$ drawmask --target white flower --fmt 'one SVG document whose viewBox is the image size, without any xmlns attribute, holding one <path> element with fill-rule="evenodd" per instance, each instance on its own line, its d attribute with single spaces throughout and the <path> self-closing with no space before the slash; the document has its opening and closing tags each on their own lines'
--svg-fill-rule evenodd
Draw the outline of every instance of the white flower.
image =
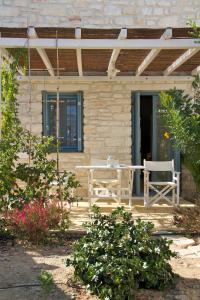
<svg viewBox="0 0 200 300">
<path fill-rule="evenodd" d="M 159 254 L 160 252 L 160 250 L 157 246 L 155 249 L 155 252 Z"/>
<path fill-rule="evenodd" d="M 143 264 L 143 268 L 146 269 L 147 267 L 147 263 L 145 261 Z"/>
<path fill-rule="evenodd" d="M 95 274 L 92 278 L 93 281 L 96 282 L 98 281 L 98 276 L 96 275 Z"/>
</svg>

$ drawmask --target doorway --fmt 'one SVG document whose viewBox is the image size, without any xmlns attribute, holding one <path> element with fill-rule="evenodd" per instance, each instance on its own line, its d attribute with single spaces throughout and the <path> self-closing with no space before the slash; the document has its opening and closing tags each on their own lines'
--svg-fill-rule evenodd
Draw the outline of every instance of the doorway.
<svg viewBox="0 0 200 300">
<path fill-rule="evenodd" d="M 141 129 L 141 161 L 142 163 L 144 159 L 148 160 L 152 160 L 152 96 L 148 95 L 141 95 L 140 100 L 140 109 Z"/>
<path fill-rule="evenodd" d="M 170 139 L 165 139 L 164 134 L 166 130 L 163 121 L 163 112 L 160 106 L 159 96 L 159 92 L 138 92 L 133 93 L 132 98 L 132 159 L 133 165 L 143 165 L 143 159 L 159 161 L 175 159 L 175 167 L 178 172 L 180 169 L 180 155 L 179 151 L 173 149 L 171 143 Z M 144 187 L 143 186 L 143 171 L 136 171 L 135 173 L 134 188 L 133 192 L 135 196 L 142 196 Z M 153 174 L 154 180 L 158 179 L 156 176 L 161 180 L 170 180 L 164 177 L 167 175 L 161 173 L 159 174 Z"/>
</svg>

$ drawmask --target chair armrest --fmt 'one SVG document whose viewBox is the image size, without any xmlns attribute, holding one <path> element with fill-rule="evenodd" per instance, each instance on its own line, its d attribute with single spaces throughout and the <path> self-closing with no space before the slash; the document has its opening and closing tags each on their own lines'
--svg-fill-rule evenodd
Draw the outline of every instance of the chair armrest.
<svg viewBox="0 0 200 300">
<path fill-rule="evenodd" d="M 175 181 L 179 181 L 180 177 L 180 172 L 174 171 L 173 174 L 173 180 Z"/>
</svg>

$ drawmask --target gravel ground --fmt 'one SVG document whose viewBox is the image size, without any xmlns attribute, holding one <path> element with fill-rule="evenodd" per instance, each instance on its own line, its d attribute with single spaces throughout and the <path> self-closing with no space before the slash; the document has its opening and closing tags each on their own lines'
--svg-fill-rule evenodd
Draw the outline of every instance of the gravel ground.
<svg viewBox="0 0 200 300">
<path fill-rule="evenodd" d="M 73 285 L 72 282 L 73 269 L 70 267 L 66 268 L 64 263 L 65 259 L 69 256 L 72 250 L 72 245 L 74 240 L 65 240 L 65 245 L 61 245 L 41 247 L 25 246 L 17 242 L 13 248 L 11 245 L 0 244 L 0 300 L 26 300 L 53 299 L 60 300 L 58 299 L 94 300 L 98 298 L 90 295 L 83 286 Z M 181 300 L 200 300 L 200 245 L 198 241 L 180 236 L 178 237 L 172 237 L 174 241 L 172 246 L 179 254 L 179 259 L 171 259 L 171 264 L 175 273 L 181 275 L 176 281 L 171 289 L 163 292 L 159 292 L 150 290 L 141 290 L 136 292 L 135 300 L 170 300 L 174 299 Z M 38 281 L 38 276 L 42 269 L 52 273 L 54 280 L 54 287 L 51 293 L 47 296 L 44 295 Z"/>
</svg>

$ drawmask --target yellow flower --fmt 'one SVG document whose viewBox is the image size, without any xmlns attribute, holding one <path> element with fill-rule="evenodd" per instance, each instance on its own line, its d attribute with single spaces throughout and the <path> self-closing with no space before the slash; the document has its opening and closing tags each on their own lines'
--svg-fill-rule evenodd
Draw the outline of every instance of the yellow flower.
<svg viewBox="0 0 200 300">
<path fill-rule="evenodd" d="M 166 131 L 163 135 L 165 139 L 169 139 L 170 137 L 169 133 L 167 132 Z"/>
</svg>

